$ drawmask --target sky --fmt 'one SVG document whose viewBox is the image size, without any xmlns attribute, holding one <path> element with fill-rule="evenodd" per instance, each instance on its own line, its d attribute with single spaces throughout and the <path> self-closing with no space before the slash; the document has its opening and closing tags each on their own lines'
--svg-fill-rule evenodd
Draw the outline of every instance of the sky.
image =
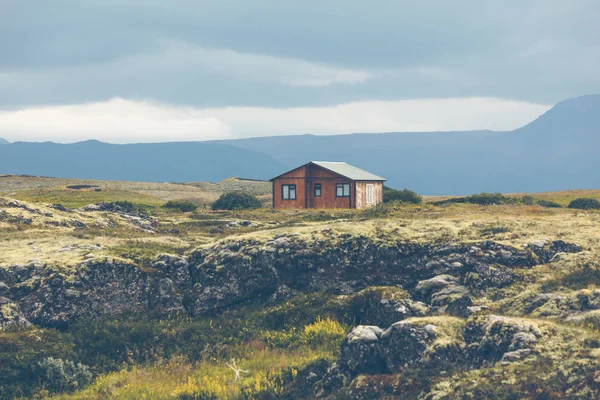
<svg viewBox="0 0 600 400">
<path fill-rule="evenodd" d="M 305 0 L 301 2 L 266 0 L 58 0 L 51 2 L 28 0 L 0 0 L 0 137 L 10 140 L 71 142 L 96 139 L 114 143 L 220 139 L 291 134 L 335 134 L 361 132 L 480 130 L 512 130 L 530 122 L 559 101 L 572 97 L 600 92 L 600 23 L 600 2 L 596 0 L 506 0 L 499 2 L 475 0 L 417 0 L 409 1 Z"/>
</svg>

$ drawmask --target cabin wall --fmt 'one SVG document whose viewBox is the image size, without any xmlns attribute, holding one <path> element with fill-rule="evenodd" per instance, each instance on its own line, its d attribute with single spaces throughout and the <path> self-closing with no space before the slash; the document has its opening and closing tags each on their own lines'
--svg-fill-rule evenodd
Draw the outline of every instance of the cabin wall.
<svg viewBox="0 0 600 400">
<path fill-rule="evenodd" d="M 379 181 L 356 181 L 356 208 L 359 209 L 368 207 L 383 203 L 383 182 Z M 372 204 L 367 204 L 367 198 L 366 194 L 367 190 L 367 184 L 373 185 L 373 200 L 374 200 Z"/>
<path fill-rule="evenodd" d="M 327 170 L 315 165 L 309 165 L 307 168 L 308 208 L 324 209 L 333 208 L 353 208 L 354 204 L 353 200 L 354 192 L 354 188 L 353 181 L 339 176 Z M 350 197 L 336 197 L 336 185 L 340 183 L 345 183 L 350 184 Z M 314 190 L 315 184 L 321 184 L 322 189 L 320 197 L 314 196 Z"/>
<path fill-rule="evenodd" d="M 299 209 L 306 208 L 306 179 L 305 181 L 306 173 L 306 167 L 302 166 L 283 175 L 277 178 L 273 182 L 273 206 L 277 209 Z M 286 200 L 282 199 L 282 184 L 296 184 L 296 200 Z"/>
</svg>

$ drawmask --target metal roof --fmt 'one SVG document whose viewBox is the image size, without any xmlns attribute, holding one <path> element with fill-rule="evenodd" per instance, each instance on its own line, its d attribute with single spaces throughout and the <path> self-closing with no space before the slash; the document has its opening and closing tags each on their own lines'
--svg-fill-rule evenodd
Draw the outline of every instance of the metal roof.
<svg viewBox="0 0 600 400">
<path fill-rule="evenodd" d="M 331 162 L 311 161 L 311 163 L 331 171 L 339 175 L 343 176 L 352 180 L 361 181 L 385 181 L 386 179 L 378 176 L 354 166 L 351 165 L 344 162 Z"/>
</svg>

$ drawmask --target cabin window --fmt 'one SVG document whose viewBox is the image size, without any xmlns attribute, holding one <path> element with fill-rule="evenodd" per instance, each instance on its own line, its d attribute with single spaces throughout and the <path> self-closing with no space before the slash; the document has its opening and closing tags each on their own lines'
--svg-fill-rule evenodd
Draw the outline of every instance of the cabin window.
<svg viewBox="0 0 600 400">
<path fill-rule="evenodd" d="M 282 186 L 282 199 L 285 200 L 296 200 L 296 185 L 294 184 L 285 184 L 283 185 Z"/>
<path fill-rule="evenodd" d="M 350 197 L 350 184 L 337 184 L 336 187 L 336 197 Z"/>
<path fill-rule="evenodd" d="M 321 197 L 322 189 L 321 184 L 315 184 L 314 187 L 314 196 L 317 197 Z"/>
</svg>

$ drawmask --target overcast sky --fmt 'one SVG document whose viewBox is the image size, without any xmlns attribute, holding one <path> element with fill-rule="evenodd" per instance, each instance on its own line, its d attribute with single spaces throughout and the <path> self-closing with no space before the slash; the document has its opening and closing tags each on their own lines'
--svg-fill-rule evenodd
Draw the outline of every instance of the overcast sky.
<svg viewBox="0 0 600 400">
<path fill-rule="evenodd" d="M 487 129 L 510 130 L 529 122 L 562 99 L 600 92 L 600 23 L 600 0 L 512 0 L 494 1 L 468 0 L 361 1 L 349 0 L 305 0 L 301 1 L 251 0 L 169 0 L 0 0 L 0 136 L 10 140 L 47 140 L 70 142 L 92 138 L 112 142 L 142 142 L 176 140 L 194 140 L 303 133 L 327 134 L 365 132 Z"/>
</svg>

